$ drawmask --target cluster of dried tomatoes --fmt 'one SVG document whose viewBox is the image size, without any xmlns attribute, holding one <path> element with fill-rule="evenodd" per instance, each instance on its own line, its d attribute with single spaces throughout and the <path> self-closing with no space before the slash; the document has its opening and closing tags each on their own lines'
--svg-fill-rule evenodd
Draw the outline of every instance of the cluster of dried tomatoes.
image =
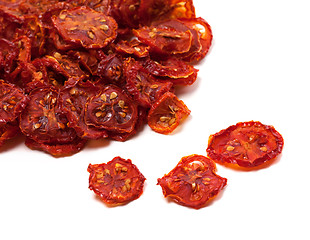
<svg viewBox="0 0 310 240">
<path fill-rule="evenodd" d="M 26 144 L 29 148 L 42 150 L 54 156 L 70 155 L 80 151 L 88 140 L 106 138 L 123 141 L 133 136 L 146 121 L 154 131 L 164 134 L 172 132 L 191 112 L 186 106 L 174 93 L 175 86 L 184 86 L 194 84 L 198 70 L 191 65 L 202 59 L 208 52 L 212 39 L 211 28 L 204 19 L 196 17 L 192 0 L 111 0 L 99 1 L 77 0 L 0 0 L 0 145 L 20 132 L 26 136 Z"/>
<path fill-rule="evenodd" d="M 160 185 L 164 196 L 169 198 L 181 205 L 197 209 L 201 208 L 205 206 L 220 193 L 227 184 L 227 179 L 216 174 L 216 162 L 223 164 L 229 164 L 248 169 L 255 169 L 273 161 L 282 151 L 284 141 L 280 133 L 276 131 L 273 126 L 265 125 L 257 121 L 251 121 L 247 122 L 240 122 L 210 136 L 207 151 L 208 157 L 195 154 L 184 157 L 178 163 L 175 168 L 161 178 L 158 178 L 158 185 Z M 88 170 L 90 174 L 89 181 L 89 188 L 95 192 L 105 203 L 114 205 L 127 203 L 141 196 L 145 179 L 136 166 L 132 164 L 131 160 L 126 160 L 116 156 L 114 159 L 106 164 L 99 164 L 89 165 Z"/>
</svg>

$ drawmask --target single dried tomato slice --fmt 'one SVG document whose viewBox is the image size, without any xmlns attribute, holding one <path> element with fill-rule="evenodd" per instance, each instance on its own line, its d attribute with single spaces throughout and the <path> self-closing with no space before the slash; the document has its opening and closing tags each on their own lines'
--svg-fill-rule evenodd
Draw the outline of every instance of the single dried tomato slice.
<svg viewBox="0 0 310 240">
<path fill-rule="evenodd" d="M 33 140 L 29 138 L 26 138 L 25 145 L 31 149 L 34 150 L 40 150 L 50 154 L 54 157 L 61 157 L 70 156 L 82 150 L 85 145 L 86 141 L 79 138 L 74 139 L 72 142 L 63 144 L 54 143 L 50 144 L 46 143 L 40 143 Z"/>
<path fill-rule="evenodd" d="M 137 121 L 138 113 L 137 107 L 135 103 L 131 100 L 123 90 L 113 85 L 107 86 L 93 97 L 89 98 L 86 104 L 85 115 L 85 121 L 87 125 L 92 126 L 99 129 L 103 129 L 114 132 L 125 133 L 130 133 L 135 129 L 135 125 Z"/>
<path fill-rule="evenodd" d="M 190 110 L 187 107 L 182 100 L 178 99 L 176 95 L 170 92 L 166 92 L 164 95 L 153 104 L 148 114 L 148 125 L 156 132 L 163 134 L 168 134 L 175 130 L 184 119 L 190 114 Z"/>
<path fill-rule="evenodd" d="M 132 162 L 129 158 L 126 160 L 120 157 L 116 157 L 107 163 L 97 164 L 89 164 L 88 169 L 89 174 L 90 172 L 89 181 L 89 189 L 94 191 L 105 203 L 110 205 L 125 204 L 136 199 L 140 197 L 143 192 L 144 181 L 146 180 L 142 173 L 139 170 Z"/>
<path fill-rule="evenodd" d="M 68 121 L 59 102 L 59 91 L 53 88 L 49 87 L 44 88 L 36 89 L 32 91 L 29 95 L 30 100 L 27 106 L 20 116 L 20 128 L 23 134 L 37 142 L 49 144 L 65 144 L 73 141 L 76 137 L 76 133 L 74 129 L 68 127 Z"/>
<path fill-rule="evenodd" d="M 159 25 L 145 26 L 138 29 L 133 30 L 134 35 L 142 42 L 147 45 L 150 46 L 150 50 L 153 54 L 161 56 L 161 55 L 165 56 L 169 56 L 172 54 L 179 54 L 188 52 L 190 50 L 192 42 L 192 34 L 189 28 L 184 32 L 184 24 L 181 29 L 180 26 L 181 24 L 176 20 L 170 20 L 167 26 L 164 21 Z M 176 23 L 175 25 L 169 24 L 173 21 Z"/>
<path fill-rule="evenodd" d="M 20 114 L 26 106 L 29 100 L 29 99 L 20 88 L 12 84 L 8 83 L 6 83 L 2 80 L 0 80 L 0 125 L 12 122 L 18 118 Z"/>
<path fill-rule="evenodd" d="M 114 84 L 120 86 L 123 82 L 123 64 L 122 59 L 115 54 L 110 54 L 103 59 L 98 63 L 96 75 L 100 76 L 104 80 L 108 83 Z"/>
<path fill-rule="evenodd" d="M 193 31 L 191 32 L 196 31 L 198 35 L 198 43 L 197 44 L 197 40 L 193 40 L 192 48 L 189 52 L 188 54 L 184 54 L 180 57 L 184 60 L 188 62 L 197 62 L 204 58 L 208 52 L 210 48 L 212 42 L 213 36 L 211 28 L 207 21 L 202 18 L 198 17 L 200 18 L 184 19 L 178 19 L 181 21 Z M 192 35 L 195 36 L 195 34 Z M 193 38 L 196 39 L 196 37 Z"/>
<path fill-rule="evenodd" d="M 172 57 L 161 61 L 155 61 L 151 59 L 147 59 L 143 64 L 146 70 L 147 69 L 152 75 L 163 78 L 161 79 L 163 80 L 167 80 L 171 81 L 174 85 L 190 85 L 194 83 L 196 81 L 197 77 L 198 70 L 196 69 L 191 65 L 185 62 L 184 61 L 174 57 Z"/>
<path fill-rule="evenodd" d="M 207 151 L 209 157 L 215 161 L 224 164 L 226 163 L 238 165 L 242 167 L 250 168 L 258 166 L 270 161 L 279 155 L 282 151 L 284 141 L 281 135 L 277 132 L 273 126 L 265 125 L 257 121 L 250 121 L 248 122 L 241 122 L 231 126 L 217 133 L 210 136 Z"/>
<path fill-rule="evenodd" d="M 87 100 L 98 92 L 100 91 L 100 87 L 97 86 L 93 83 L 89 81 L 84 81 L 81 79 L 74 85 L 61 90 L 60 97 L 62 102 L 63 110 L 66 115 L 69 122 L 69 126 L 75 129 L 79 137 L 86 139 L 96 139 L 105 138 L 108 136 L 105 130 L 96 128 L 88 125 L 85 122 L 85 108 Z"/>
<path fill-rule="evenodd" d="M 88 78 L 88 75 L 80 68 L 79 63 L 69 56 L 64 54 L 60 54 L 59 52 L 55 52 L 52 56 L 46 56 L 43 58 L 44 64 L 49 71 L 54 73 L 49 74 L 50 80 L 53 80 L 50 82 L 59 82 L 59 80 L 55 77 L 51 76 L 56 74 L 56 75 L 60 74 L 67 78 L 67 79 L 72 78 L 81 78 L 83 79 Z M 52 85 L 56 85 L 58 84 L 54 84 Z"/>
<path fill-rule="evenodd" d="M 84 47 L 92 49 L 93 48 L 102 48 L 106 46 L 116 38 L 116 31 L 118 27 L 117 24 L 113 18 L 105 15 L 104 14 L 83 6 L 84 7 L 79 7 L 68 10 L 64 10 L 57 16 L 52 17 L 53 24 L 65 41 L 79 44 Z"/>
<path fill-rule="evenodd" d="M 182 158 L 175 168 L 161 178 L 159 178 L 157 184 L 161 186 L 165 197 L 169 197 L 179 204 L 196 209 L 203 207 L 225 187 L 227 183 L 227 179 L 219 176 L 215 173 L 216 169 L 215 163 L 210 159 L 204 156 L 195 154 L 188 156 Z"/>
<path fill-rule="evenodd" d="M 126 80 L 126 86 L 125 86 L 127 90 L 133 97 L 138 103 L 140 105 L 146 108 L 150 108 L 153 103 L 158 99 L 166 92 L 170 90 L 173 84 L 169 81 L 163 82 L 159 81 L 146 70 L 140 62 L 130 59 L 125 63 L 126 66 L 124 72 Z"/>
</svg>

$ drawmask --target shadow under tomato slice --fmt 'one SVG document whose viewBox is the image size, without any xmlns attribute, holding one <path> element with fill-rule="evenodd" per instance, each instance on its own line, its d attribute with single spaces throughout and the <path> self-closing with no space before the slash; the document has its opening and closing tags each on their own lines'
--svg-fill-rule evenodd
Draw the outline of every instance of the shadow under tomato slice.
<svg viewBox="0 0 310 240">
<path fill-rule="evenodd" d="M 265 125 L 257 121 L 251 121 L 247 122 L 241 122 L 231 126 L 217 133 L 210 136 L 207 151 L 209 157 L 215 161 L 225 164 L 226 163 L 237 165 L 241 167 L 250 168 L 256 167 L 274 159 L 276 157 L 282 152 L 284 141 L 281 135 L 271 126 Z"/>
<path fill-rule="evenodd" d="M 106 204 L 110 204 L 114 205 L 121 204 L 125 204 L 136 199 L 140 197 L 143 192 L 143 189 L 145 178 L 136 166 L 132 162 L 129 158 L 126 160 L 120 157 L 116 157 L 107 163 L 97 164 L 89 164 L 88 169 L 87 169 L 90 174 L 89 179 L 89 189 L 94 191 Z"/>
<path fill-rule="evenodd" d="M 170 92 L 166 92 L 160 99 L 153 104 L 149 112 L 148 117 L 148 125 L 156 132 L 163 134 L 168 134 L 175 130 L 184 119 L 190 114 L 190 110 L 187 107 L 182 100 L 178 99 L 176 95 Z"/>
<path fill-rule="evenodd" d="M 164 196 L 172 199 L 176 202 L 182 205 L 193 208 L 198 209 L 205 206 L 207 202 L 217 195 L 227 185 L 227 179 L 219 176 L 215 173 L 216 169 L 215 163 L 210 159 L 204 156 L 195 154 L 188 156 L 182 158 L 175 168 L 161 178 L 159 178 L 157 184 L 161 186 Z"/>
</svg>

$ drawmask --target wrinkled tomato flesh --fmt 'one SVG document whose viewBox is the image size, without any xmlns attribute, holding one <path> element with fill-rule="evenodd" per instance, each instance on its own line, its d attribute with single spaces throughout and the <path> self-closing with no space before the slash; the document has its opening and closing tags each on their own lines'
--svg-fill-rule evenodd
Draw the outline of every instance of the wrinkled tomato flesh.
<svg viewBox="0 0 310 240">
<path fill-rule="evenodd" d="M 276 158 L 282 151 L 284 143 L 283 137 L 281 135 L 273 126 L 265 125 L 257 121 L 251 121 L 247 122 L 240 122 L 210 136 L 207 151 L 209 157 L 215 161 L 225 164 L 226 163 L 235 165 L 247 168 L 251 168 L 259 166 Z"/>
<path fill-rule="evenodd" d="M 175 168 L 161 178 L 158 179 L 158 183 L 162 188 L 164 196 L 170 198 L 179 204 L 196 209 L 203 207 L 225 187 L 227 183 L 227 179 L 219 176 L 215 173 L 216 169 L 215 163 L 210 159 L 204 156 L 195 154 L 188 156 L 182 158 Z"/>
<path fill-rule="evenodd" d="M 143 192 L 144 182 L 146 179 L 136 166 L 132 162 L 130 159 L 124 159 L 120 157 L 116 157 L 107 163 L 97 164 L 89 164 L 88 169 L 89 174 L 90 172 L 89 181 L 89 189 L 94 191 L 106 204 L 110 205 L 114 205 L 125 204 L 130 202 L 140 197 Z"/>
</svg>

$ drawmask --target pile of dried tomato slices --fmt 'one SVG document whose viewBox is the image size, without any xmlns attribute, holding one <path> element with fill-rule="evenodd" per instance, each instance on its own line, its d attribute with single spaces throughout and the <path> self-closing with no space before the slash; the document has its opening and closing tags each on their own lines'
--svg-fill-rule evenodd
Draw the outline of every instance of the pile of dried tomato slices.
<svg viewBox="0 0 310 240">
<path fill-rule="evenodd" d="M 174 87 L 179 85 L 184 86 L 195 83 L 198 70 L 191 65 L 205 57 L 211 44 L 212 36 L 210 27 L 204 19 L 196 17 L 192 0 L 111 0 L 99 1 L 77 0 L 0 0 L 0 145 L 20 132 L 26 136 L 26 144 L 29 148 L 42 150 L 54 156 L 66 156 L 80 151 L 88 140 L 107 138 L 124 141 L 133 136 L 146 121 L 154 131 L 165 134 L 172 132 L 191 112 L 186 106 L 174 93 Z"/>
</svg>

